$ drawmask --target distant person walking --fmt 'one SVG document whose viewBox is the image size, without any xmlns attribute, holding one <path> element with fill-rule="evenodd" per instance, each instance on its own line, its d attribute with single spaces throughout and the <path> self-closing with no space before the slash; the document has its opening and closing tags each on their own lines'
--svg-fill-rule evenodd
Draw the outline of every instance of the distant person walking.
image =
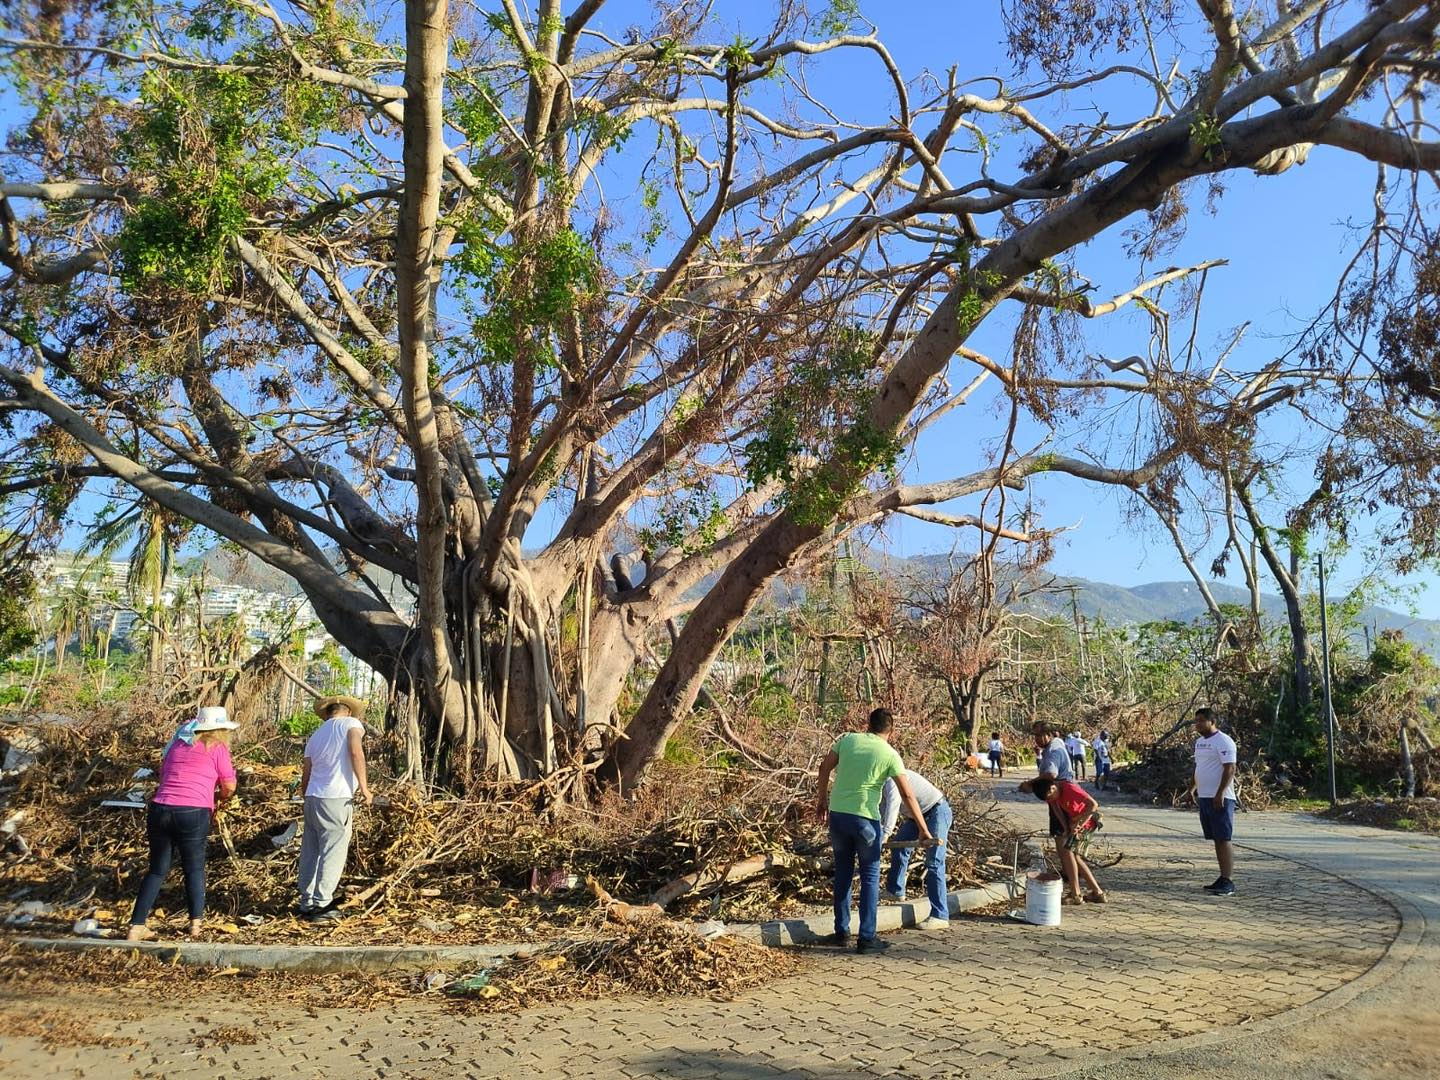
<svg viewBox="0 0 1440 1080">
<path fill-rule="evenodd" d="M 200 936 L 205 905 L 205 859 L 208 836 L 218 810 L 235 794 L 236 776 L 228 746 L 232 731 L 239 726 L 229 720 L 224 708 L 212 706 L 199 708 L 194 718 L 181 725 L 164 752 L 158 785 L 147 811 L 147 836 L 149 843 L 149 868 L 141 883 L 131 917 L 127 941 L 150 941 L 156 936 L 146 925 L 177 851 L 183 872 L 192 939 Z"/>
<path fill-rule="evenodd" d="M 1070 734 L 1064 741 L 1071 761 L 1072 773 L 1081 780 L 1086 779 L 1086 745 L 1085 741 L 1078 731 Z"/>
<path fill-rule="evenodd" d="M 368 806 L 372 801 L 363 746 L 363 702 L 344 695 L 322 698 L 314 707 L 323 722 L 309 738 L 304 753 L 301 787 L 304 793 L 304 827 L 299 863 L 299 917 L 312 922 L 337 920 L 341 917 L 332 904 L 345 865 L 352 833 L 354 800 L 357 790 Z"/>
<path fill-rule="evenodd" d="M 920 930 L 940 930 L 949 928 L 949 916 L 945 842 L 953 819 L 952 809 L 942 792 L 917 772 L 907 769 L 903 775 L 908 782 L 922 816 L 918 823 L 902 800 L 896 779 L 887 780 L 883 786 L 880 806 L 882 843 L 894 833 L 897 842 L 917 841 L 922 822 L 936 843 L 925 849 L 924 884 L 930 907 L 929 916 L 918 924 Z M 905 885 L 912 852 L 908 846 L 893 850 L 884 892 L 887 899 L 904 901 Z M 896 832 L 897 822 L 903 813 L 905 820 Z"/>
<path fill-rule="evenodd" d="M 1108 731 L 1102 729 L 1092 741 L 1091 746 L 1095 758 L 1094 773 L 1097 790 L 1105 790 L 1105 780 L 1111 772 L 1111 756 L 1110 737 Z"/>
<path fill-rule="evenodd" d="M 881 792 L 886 781 L 893 779 L 922 843 L 933 839 L 908 781 L 900 755 L 888 744 L 894 723 L 891 711 L 881 708 L 868 715 L 867 731 L 842 734 L 820 765 L 815 809 L 817 818 L 828 825 L 834 856 L 834 932 L 830 943 L 842 946 L 848 944 L 851 918 L 850 905 L 857 860 L 860 878 L 859 923 L 856 952 L 864 953 L 889 947 L 876 937 L 882 843 L 880 813 Z"/>
<path fill-rule="evenodd" d="M 1220 730 L 1210 708 L 1200 708 L 1195 711 L 1194 721 L 1197 737 L 1194 748 L 1194 775 L 1190 792 L 1196 799 L 1203 836 L 1214 843 L 1220 874 L 1205 890 L 1216 896 L 1233 896 L 1236 890 L 1233 881 L 1233 823 L 1236 800 L 1234 781 L 1238 748 L 1232 738 Z"/>
<path fill-rule="evenodd" d="M 990 765 L 990 776 L 1003 778 L 1003 759 L 1005 747 L 998 732 L 992 732 L 988 749 L 988 757 Z"/>
</svg>

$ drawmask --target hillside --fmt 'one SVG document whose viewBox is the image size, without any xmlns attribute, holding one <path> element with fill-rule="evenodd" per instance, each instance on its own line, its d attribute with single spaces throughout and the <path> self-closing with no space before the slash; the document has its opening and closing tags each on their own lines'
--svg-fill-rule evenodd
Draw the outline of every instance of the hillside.
<svg viewBox="0 0 1440 1080">
<path fill-rule="evenodd" d="M 1152 582 L 1128 587 L 1082 578 L 1055 575 L 1049 589 L 1027 598 L 1024 607 L 1034 613 L 1070 616 L 1075 609 L 1086 618 L 1116 625 L 1169 621 L 1188 622 L 1207 615 L 1205 603 L 1193 581 Z M 1381 606 L 1369 605 L 1362 609 L 1359 626 L 1369 629 L 1372 637 L 1385 630 L 1399 630 L 1431 655 L 1440 656 L 1440 620 L 1419 619 Z M 919 556 L 885 561 L 898 573 L 925 574 L 945 569 L 945 556 Z M 1218 603 L 1249 607 L 1249 594 L 1245 589 L 1221 582 L 1207 583 Z M 1281 597 L 1262 593 L 1262 617 L 1268 621 L 1281 622 L 1287 617 Z M 1357 629 L 1353 636 L 1363 645 L 1364 629 Z"/>
<path fill-rule="evenodd" d="M 1205 604 L 1193 582 L 1181 581 L 1152 582 L 1128 587 L 1084 578 L 1055 576 L 1049 589 L 1026 599 L 1025 608 L 1037 614 L 1071 615 L 1072 607 L 1088 619 L 1099 619 L 1113 625 L 1171 621 L 1188 622 L 1206 614 Z M 202 561 L 208 575 L 218 582 L 292 595 L 299 592 L 291 579 L 251 556 L 214 549 L 185 570 L 194 573 Z M 1432 655 L 1440 656 L 1440 621 L 1420 619 L 1372 604 L 1363 609 L 1360 623 L 1375 635 L 1380 631 L 1398 629 Z M 923 555 L 901 558 L 873 555 L 865 560 L 875 567 L 904 576 L 922 576 L 946 570 L 945 556 Z M 1245 606 L 1249 603 L 1246 590 L 1218 581 L 1209 585 L 1218 602 Z M 1267 620 L 1280 621 L 1286 617 L 1283 602 L 1277 595 L 1262 595 L 1262 613 Z M 775 597 L 780 606 L 797 602 L 804 593 L 792 587 L 784 587 Z M 375 575 L 382 590 L 397 588 L 390 574 L 379 570 Z M 1363 630 L 1354 635 L 1363 641 Z"/>
<path fill-rule="evenodd" d="M 1080 612 L 1091 618 L 1102 618 L 1108 622 L 1136 623 L 1171 620 L 1186 622 L 1206 615 L 1206 607 L 1197 587 L 1191 582 L 1176 581 L 1148 583 L 1128 588 L 1079 578 L 1056 578 L 1056 585 L 1061 590 L 1043 597 L 1042 609 L 1067 614 L 1071 611 L 1071 593 Z M 1368 605 L 1360 612 L 1359 627 L 1354 636 L 1363 640 L 1364 628 L 1369 628 L 1372 637 L 1385 630 L 1399 630 L 1431 655 L 1440 654 L 1440 621 L 1420 619 L 1375 605 Z M 1208 585 L 1218 603 L 1248 607 L 1249 595 L 1246 590 L 1223 583 L 1212 582 Z M 1262 593 L 1261 608 L 1265 620 L 1281 622 L 1286 616 L 1283 600 L 1277 596 Z"/>
</svg>

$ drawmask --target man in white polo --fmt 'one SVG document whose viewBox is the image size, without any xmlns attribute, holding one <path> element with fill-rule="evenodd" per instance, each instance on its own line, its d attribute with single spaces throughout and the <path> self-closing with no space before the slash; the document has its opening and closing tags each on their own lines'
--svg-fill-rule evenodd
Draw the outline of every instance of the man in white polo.
<svg viewBox="0 0 1440 1080">
<path fill-rule="evenodd" d="M 1233 870 L 1233 821 L 1236 802 L 1234 779 L 1237 757 L 1237 748 L 1233 738 L 1220 731 L 1210 708 L 1196 709 L 1194 720 L 1197 737 L 1194 749 L 1194 775 L 1190 792 L 1196 799 L 1203 836 L 1214 843 L 1220 874 L 1216 881 L 1204 888 L 1212 895 L 1226 897 L 1235 895 L 1236 888 L 1231 878 Z"/>
<path fill-rule="evenodd" d="M 357 790 L 368 806 L 372 802 L 363 747 L 363 702 L 340 694 L 319 700 L 314 709 L 323 721 L 307 742 L 304 753 L 301 788 L 304 793 L 304 827 L 299 864 L 299 915 L 309 922 L 330 921 L 341 918 L 332 904 L 347 859 L 353 821 L 354 796 Z"/>
</svg>

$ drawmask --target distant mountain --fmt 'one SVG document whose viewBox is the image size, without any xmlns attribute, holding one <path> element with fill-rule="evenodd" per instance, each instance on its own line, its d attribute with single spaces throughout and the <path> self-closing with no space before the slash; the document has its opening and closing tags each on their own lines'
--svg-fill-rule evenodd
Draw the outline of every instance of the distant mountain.
<svg viewBox="0 0 1440 1080">
<path fill-rule="evenodd" d="M 188 576 L 198 576 L 203 572 L 205 576 L 219 584 L 229 584 L 282 595 L 299 595 L 301 590 L 292 578 L 242 549 L 216 546 L 203 554 L 184 562 L 178 569 Z"/>
<path fill-rule="evenodd" d="M 1032 613 L 1070 616 L 1075 609 L 1088 620 L 1100 619 L 1111 625 L 1174 621 L 1187 623 L 1208 615 L 1206 605 L 1194 581 L 1156 582 L 1127 587 L 1076 577 L 1054 576 L 1051 589 L 1028 597 L 1023 606 Z M 1359 627 L 1352 635 L 1362 646 L 1366 627 L 1373 638 L 1384 630 L 1398 630 L 1432 656 L 1440 657 L 1440 621 L 1417 618 L 1375 605 L 1368 605 L 1360 612 Z M 887 560 L 898 572 L 933 573 L 946 571 L 947 557 L 926 555 Z M 1207 583 L 1217 603 L 1249 607 L 1249 591 L 1221 582 Z M 1262 619 L 1282 623 L 1287 615 L 1281 597 L 1262 593 L 1261 602 Z M 1318 646 L 1318 627 L 1313 628 Z"/>
<path fill-rule="evenodd" d="M 1075 578 L 1058 578 L 1056 584 L 1065 591 L 1045 595 L 1042 601 L 1050 611 L 1070 614 L 1072 589 L 1076 608 L 1089 618 L 1102 618 L 1109 622 L 1190 621 L 1208 615 L 1205 604 L 1195 583 L 1182 581 L 1149 583 L 1127 588 Z M 1363 641 L 1366 628 L 1373 639 L 1381 631 L 1398 630 L 1431 655 L 1440 655 L 1440 621 L 1421 619 L 1375 605 L 1368 605 L 1361 610 L 1352 636 Z M 1249 608 L 1249 592 L 1241 588 L 1211 581 L 1208 586 L 1217 602 Z M 1287 616 L 1281 597 L 1261 593 L 1261 616 L 1268 621 L 1282 622 Z"/>
<path fill-rule="evenodd" d="M 298 597 L 302 590 L 291 577 L 247 552 L 231 548 L 216 547 L 182 565 L 179 570 L 188 575 L 198 575 L 202 570 L 214 583 L 244 586 L 258 591 Z M 369 566 L 367 576 L 390 602 L 407 610 L 413 599 L 397 576 L 380 567 Z M 326 553 L 337 569 L 341 564 L 338 547 Z"/>
<path fill-rule="evenodd" d="M 1156 582 L 1127 587 L 1083 578 L 1055 576 L 1050 589 L 1026 598 L 1025 609 L 1037 614 L 1072 615 L 1072 607 L 1089 620 L 1099 619 L 1113 625 L 1171 621 L 1189 622 L 1208 614 L 1196 584 L 1186 581 Z M 203 562 L 206 574 L 218 583 L 242 585 L 261 591 L 297 596 L 299 590 L 291 578 L 249 555 L 216 548 L 195 561 L 186 571 L 194 574 Z M 1361 611 L 1360 625 L 1369 629 L 1372 637 L 1385 630 L 1399 630 L 1428 653 L 1440 658 L 1440 621 L 1420 619 L 1371 604 Z M 899 558 L 872 552 L 859 556 L 870 566 L 900 575 L 923 576 L 948 572 L 948 557 L 941 555 L 921 555 Z M 1209 583 L 1217 602 L 1248 607 L 1249 597 L 1247 590 L 1221 582 Z M 1262 616 L 1270 621 L 1284 621 L 1285 611 L 1282 598 L 1262 593 Z M 805 592 L 802 587 L 778 585 L 772 599 L 781 607 L 800 602 Z M 371 567 L 371 575 L 382 590 L 404 593 L 388 572 Z M 1363 628 L 1353 635 L 1363 645 Z M 700 591 L 712 583 L 713 578 L 701 583 Z"/>
</svg>

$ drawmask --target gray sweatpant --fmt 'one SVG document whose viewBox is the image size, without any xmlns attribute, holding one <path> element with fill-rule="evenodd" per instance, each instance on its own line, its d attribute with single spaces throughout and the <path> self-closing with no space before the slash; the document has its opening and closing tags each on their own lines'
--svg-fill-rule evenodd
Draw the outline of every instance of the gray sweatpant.
<svg viewBox="0 0 1440 1080">
<path fill-rule="evenodd" d="M 304 825 L 299 863 L 299 887 L 300 907 L 308 909 L 320 909 L 330 905 L 344 869 L 351 837 L 353 816 L 353 799 L 308 797 L 304 801 Z"/>
</svg>

